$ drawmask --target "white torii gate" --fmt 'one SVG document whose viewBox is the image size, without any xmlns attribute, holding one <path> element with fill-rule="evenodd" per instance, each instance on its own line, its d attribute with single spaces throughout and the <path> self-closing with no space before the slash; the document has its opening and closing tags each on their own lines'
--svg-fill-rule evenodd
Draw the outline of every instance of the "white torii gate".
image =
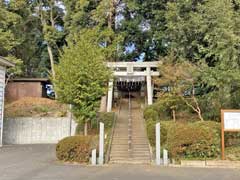
<svg viewBox="0 0 240 180">
<path fill-rule="evenodd" d="M 151 68 L 157 68 L 161 62 L 159 61 L 155 61 L 153 62 L 108 62 L 107 65 L 113 72 L 114 77 L 132 77 L 130 78 L 139 77 L 146 77 L 147 85 L 147 93 L 148 105 L 151 105 L 153 102 L 153 97 L 152 80 L 152 76 L 159 76 L 159 72 L 157 71 L 155 71 Z M 111 112 L 112 108 L 113 90 L 113 81 L 115 80 L 110 80 L 109 83 L 108 87 L 107 106 L 107 112 Z"/>
</svg>

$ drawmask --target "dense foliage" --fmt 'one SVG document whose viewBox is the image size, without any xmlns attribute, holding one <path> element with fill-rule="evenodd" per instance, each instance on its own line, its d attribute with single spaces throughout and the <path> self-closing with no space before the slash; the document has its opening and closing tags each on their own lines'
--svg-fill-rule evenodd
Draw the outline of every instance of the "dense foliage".
<svg viewBox="0 0 240 180">
<path fill-rule="evenodd" d="M 215 157 L 218 152 L 215 130 L 211 131 L 208 127 L 215 129 L 214 123 L 194 122 L 197 120 L 220 120 L 220 108 L 240 109 L 240 0 L 97 0 L 0 0 L 0 55 L 16 63 L 16 67 L 8 70 L 9 79 L 13 76 L 36 77 L 49 77 L 54 81 L 57 98 L 62 102 L 72 104 L 74 113 L 79 124 L 84 124 L 87 130 L 89 120 L 93 129 L 97 126 L 97 116 L 101 122 L 104 120 L 107 127 L 112 125 L 112 116 L 108 114 L 96 116 L 101 96 L 106 93 L 107 81 L 111 77 L 104 63 L 108 61 L 147 61 L 160 60 L 164 63 L 159 69 L 161 76 L 155 80 L 158 100 L 144 111 L 144 116 L 147 121 L 147 129 L 151 144 L 154 144 L 154 124 L 160 120 L 172 120 L 177 122 L 190 121 L 195 123 L 185 125 L 163 122 L 162 127 L 162 144 L 170 149 L 171 156 L 200 157 Z M 226 137 L 226 145 L 240 144 L 231 139 L 231 134 Z M 82 161 L 82 157 L 77 157 L 78 161 Z"/>
<path fill-rule="evenodd" d="M 149 1 L 135 0 L 103 0 L 99 1 L 91 0 L 36 0 L 32 1 L 18 0 L 4 1 L 0 2 L 0 55 L 6 57 L 16 62 L 18 66 L 10 72 L 18 76 L 35 77 L 48 76 L 50 70 L 54 76 L 54 64 L 58 63 L 59 55 L 63 45 L 76 41 L 76 36 L 82 35 L 84 31 L 93 30 L 92 36 L 104 50 L 107 61 L 113 61 L 117 60 L 124 61 L 143 60 L 148 61 L 161 59 L 174 64 L 179 61 L 191 63 L 198 68 L 201 63 L 200 76 L 197 76 L 194 83 L 205 91 L 200 98 L 196 97 L 200 107 L 203 119 L 218 119 L 218 113 L 220 108 L 239 108 L 239 101 L 240 77 L 239 68 L 240 30 L 239 26 L 240 16 L 239 0 L 181 0 L 177 1 L 163 0 L 153 0 Z M 174 98 L 171 97 L 172 107 L 173 112 L 175 108 Z M 208 106 L 211 106 L 212 110 L 208 112 Z"/>
<path fill-rule="evenodd" d="M 17 67 L 9 72 L 16 76 L 35 77 L 47 77 L 51 68 L 50 58 L 47 47 L 48 43 L 48 39 L 54 39 L 54 46 L 52 49 L 52 54 L 54 58 L 54 63 L 58 62 L 58 51 L 64 43 L 63 35 L 59 36 L 59 34 L 63 34 L 63 9 L 58 5 L 62 1 L 54 0 L 48 0 L 44 1 L 40 0 L 33 0 L 29 1 L 23 0 L 2 0 L 0 3 L 0 21 L 1 19 L 0 28 L 0 56 L 6 57 L 10 60 L 16 63 Z M 54 19 L 55 25 L 55 32 L 50 35 L 49 24 L 51 18 L 50 14 L 52 14 L 52 19 Z M 47 23 L 43 24 L 43 20 Z M 46 29 L 49 29 L 48 34 Z"/>
<path fill-rule="evenodd" d="M 197 123 L 192 123 L 186 124 L 176 123 L 171 127 L 168 129 L 167 136 L 167 143 L 166 145 L 172 157 L 179 158 L 215 158 L 219 157 L 220 153 L 220 124 L 215 122 L 209 122 L 205 121 L 207 122 Z"/>
<path fill-rule="evenodd" d="M 155 147 L 156 136 L 155 131 L 155 126 L 158 121 L 161 125 L 161 144 L 162 148 L 168 149 L 172 158 L 177 159 L 195 159 L 216 158 L 220 158 L 220 141 L 221 143 L 220 123 L 213 121 L 206 121 L 200 122 L 197 116 L 193 116 L 189 111 L 185 112 L 184 110 L 188 107 L 183 105 L 182 109 L 177 107 L 176 112 L 177 110 L 176 116 L 177 122 L 173 121 L 171 109 L 164 100 L 153 104 L 153 105 L 147 107 L 144 111 L 144 117 L 146 121 L 146 125 L 147 135 L 150 143 L 153 148 Z M 225 144 L 227 152 L 227 159 L 238 160 L 239 158 L 240 133 L 230 133 L 225 133 Z"/>
<path fill-rule="evenodd" d="M 69 162 L 88 163 L 90 158 L 91 151 L 92 149 L 96 149 L 96 145 L 93 137 L 89 136 L 73 136 L 62 139 L 61 141 L 59 141 L 56 147 L 56 153 L 57 159 L 62 161 Z"/>
<path fill-rule="evenodd" d="M 93 149 L 97 149 L 98 144 L 98 140 L 97 135 L 99 132 L 99 122 L 103 122 L 104 124 L 104 129 L 106 137 L 105 142 L 105 153 L 107 153 L 111 135 L 115 116 L 115 113 L 111 112 L 112 113 L 99 113 L 97 121 L 92 121 L 91 128 L 89 132 L 89 136 L 78 135 L 82 134 L 82 130 L 83 130 L 81 125 L 77 127 L 76 132 L 77 136 L 68 137 L 63 139 L 57 144 L 56 149 L 56 155 L 59 160 L 64 161 L 71 162 L 88 163 L 90 158 L 91 152 Z"/>
<path fill-rule="evenodd" d="M 187 122 L 187 123 L 168 121 L 160 121 L 161 125 L 161 144 L 162 148 L 168 149 L 170 155 L 172 159 L 191 158 L 189 159 L 195 158 L 199 159 L 210 158 L 216 158 L 220 156 L 220 124 L 216 122 L 211 121 L 199 122 Z M 155 121 L 151 119 L 146 119 L 146 123 L 147 133 L 151 146 L 155 147 L 155 126 L 157 121 Z"/>
<path fill-rule="evenodd" d="M 107 83 L 110 77 L 110 73 L 105 64 L 105 56 L 101 48 L 95 45 L 91 38 L 86 38 L 78 37 L 77 43 L 69 42 L 68 46 L 64 48 L 64 52 L 61 57 L 59 65 L 56 68 L 56 76 L 54 82 L 56 86 L 55 90 L 58 95 L 58 99 L 62 102 L 74 105 L 73 106 L 73 111 L 74 115 L 77 119 L 78 123 L 84 122 L 87 127 L 87 122 L 95 119 L 100 105 L 100 101 L 107 89 Z M 86 37 L 90 34 L 85 34 Z M 86 133 L 87 128 L 86 126 L 85 133 Z"/>
<path fill-rule="evenodd" d="M 91 128 L 88 130 L 88 134 L 90 135 L 94 135 L 98 134 L 99 130 L 99 124 L 100 122 L 104 123 L 104 126 L 105 132 L 108 136 L 109 132 L 110 134 L 112 129 L 115 116 L 115 113 L 113 112 L 100 112 L 96 115 L 98 116 L 92 120 L 89 125 L 90 125 Z M 84 131 L 84 122 L 79 122 L 77 126 L 75 134 L 82 135 Z"/>
<path fill-rule="evenodd" d="M 100 122 L 104 123 L 104 126 L 106 130 L 110 130 L 109 129 L 111 130 L 112 128 L 115 116 L 115 113 L 113 112 L 108 112 L 104 113 L 99 113 L 98 120 Z"/>
<path fill-rule="evenodd" d="M 219 112 L 220 108 L 239 108 L 239 95 L 240 86 L 239 81 L 240 76 L 239 69 L 240 64 L 239 61 L 240 57 L 239 50 L 240 39 L 239 36 L 240 32 L 239 25 L 240 14 L 239 7 L 239 1 L 217 0 L 191 0 L 189 1 L 182 0 L 178 1 L 172 1 L 168 3 L 168 9 L 166 13 L 167 29 L 167 36 L 169 40 L 169 51 L 174 57 L 174 63 L 181 61 L 189 62 L 199 67 L 200 74 L 195 77 L 197 80 L 193 85 L 199 87 L 202 91 L 197 98 L 204 119 L 211 119 L 219 120 Z"/>
<path fill-rule="evenodd" d="M 134 61 L 139 60 L 143 61 L 162 60 L 164 64 L 160 69 L 162 75 L 160 80 L 155 83 L 160 86 L 159 100 L 155 106 L 157 110 L 158 118 L 165 119 L 172 119 L 176 121 L 186 119 L 214 120 L 219 121 L 219 110 L 223 108 L 240 109 L 240 52 L 240 0 L 234 0 L 102 0 L 98 1 L 94 0 L 1 0 L 0 5 L 0 56 L 7 57 L 18 65 L 8 72 L 17 76 L 36 77 L 45 77 L 51 74 L 55 79 L 55 64 L 60 63 L 56 69 L 56 86 L 57 94 L 62 102 L 74 104 L 75 114 L 80 119 L 88 120 L 96 117 L 96 111 L 100 96 L 106 90 L 102 87 L 106 85 L 103 79 L 108 80 L 102 61 Z M 163 85 L 172 91 L 168 92 L 160 91 Z M 92 72 L 96 72 L 96 76 L 92 77 Z M 156 119 L 156 112 L 152 118 Z M 92 82 L 85 80 L 89 78 Z"/>
</svg>

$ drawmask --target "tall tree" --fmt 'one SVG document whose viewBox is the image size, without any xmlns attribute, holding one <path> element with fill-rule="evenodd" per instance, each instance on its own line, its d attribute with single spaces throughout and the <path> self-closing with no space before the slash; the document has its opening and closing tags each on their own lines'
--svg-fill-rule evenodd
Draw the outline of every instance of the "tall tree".
<svg viewBox="0 0 240 180">
<path fill-rule="evenodd" d="M 196 95 L 196 86 L 197 86 L 202 82 L 199 82 L 199 78 L 201 75 L 201 69 L 197 66 L 192 63 L 188 62 L 189 61 L 182 60 L 178 62 L 174 62 L 174 57 L 169 56 L 163 63 L 160 67 L 161 76 L 162 77 L 158 78 L 157 83 L 161 86 L 165 86 L 167 85 L 171 90 L 168 92 L 164 93 L 160 96 L 160 100 L 163 99 L 167 99 L 168 102 L 172 102 L 173 119 L 175 119 L 175 106 L 181 101 L 190 109 L 198 115 L 199 120 L 203 121 L 202 111 L 200 105 L 199 100 Z"/>
<path fill-rule="evenodd" d="M 58 41 L 62 40 L 64 36 L 63 29 L 63 23 L 64 9 L 62 8 L 59 0 L 36 0 L 36 9 L 37 7 L 36 13 L 39 17 L 43 31 L 44 40 L 45 40 L 47 47 L 49 57 L 51 66 L 51 71 L 53 79 L 55 79 L 56 73 L 55 75 L 55 70 L 54 65 L 55 67 L 54 53 L 54 49 L 56 54 L 58 51 Z"/>
<path fill-rule="evenodd" d="M 11 50 L 19 44 L 20 44 L 21 40 L 21 39 L 15 37 L 14 30 L 19 25 L 22 19 L 21 18 L 19 15 L 8 10 L 8 4 L 3 1 L 1 1 L 0 6 L 0 55 L 3 56 L 9 56 L 7 55 L 11 54 Z"/>
<path fill-rule="evenodd" d="M 99 32 L 95 34 L 99 40 L 99 46 L 104 47 L 106 51 L 109 55 L 108 56 L 108 61 L 115 61 L 118 57 L 118 45 L 121 40 L 121 36 L 116 31 L 116 25 L 117 7 L 120 1 L 114 0 L 103 0 L 99 1 L 89 0 L 83 0 L 79 1 L 65 1 L 64 0 L 67 12 L 65 19 L 65 27 L 68 34 L 68 40 L 74 41 L 75 34 L 80 34 L 80 35 L 89 30 L 93 30 Z"/>
<path fill-rule="evenodd" d="M 56 80 L 55 78 L 56 91 L 58 95 L 58 99 L 63 102 L 73 105 L 73 111 L 79 125 L 82 121 L 85 125 L 85 135 L 87 135 L 87 124 L 96 118 L 96 113 L 98 112 L 100 104 L 100 100 L 102 96 L 106 92 L 107 83 L 110 77 L 110 73 L 105 64 L 106 58 L 102 48 L 100 48 L 97 42 L 92 37 L 92 33 L 84 33 L 84 36 L 75 36 L 76 42 L 69 42 L 67 47 L 64 48 L 64 52 L 60 58 L 60 62 L 56 69 Z"/>
<path fill-rule="evenodd" d="M 4 56 L 8 56 L 8 59 L 12 59 L 19 65 L 16 69 L 14 74 L 19 76 L 34 77 L 44 77 L 48 76 L 48 72 L 50 68 L 49 57 L 47 49 L 46 43 L 43 32 L 43 28 L 39 16 L 36 16 L 37 1 L 15 0 L 10 0 L 8 1 L 1 1 L 1 26 L 0 24 L 1 32 L 1 36 L 0 55 Z M 58 47 L 62 47 L 63 37 L 59 40 L 56 43 Z M 54 47 L 53 55 L 56 59 L 58 55 L 57 49 Z M 57 27 L 63 30 L 63 23 L 57 23 L 62 25 Z M 60 11 L 55 13 L 63 16 L 63 12 L 61 15 Z"/>
<path fill-rule="evenodd" d="M 240 88 L 239 80 L 240 52 L 239 54 L 240 46 L 240 36 L 239 24 L 238 22 L 240 17 L 239 14 L 237 1 L 219 0 L 215 1 L 209 0 L 191 0 L 189 1 L 184 0 L 174 1 L 168 3 L 168 10 L 166 15 L 167 21 L 167 25 L 166 36 L 169 41 L 169 46 L 171 50 L 177 57 L 186 59 L 188 61 L 196 63 L 206 62 L 207 65 L 203 66 L 201 80 L 210 91 L 202 98 L 207 101 L 206 104 L 216 107 L 215 115 L 219 113 L 219 108 L 239 108 L 239 104 L 233 103 L 237 97 L 236 94 Z M 207 107 L 206 105 L 202 107 Z"/>
<path fill-rule="evenodd" d="M 153 0 L 149 1 L 139 0 L 124 0 L 122 3 L 119 19 L 120 20 L 119 27 L 119 31 L 123 33 L 124 39 L 123 43 L 121 45 L 122 52 L 121 60 L 128 61 L 135 60 L 139 60 L 150 61 L 157 60 L 161 56 L 165 56 L 167 48 L 166 44 L 167 44 L 166 40 L 163 34 L 166 28 L 165 13 L 168 0 Z"/>
<path fill-rule="evenodd" d="M 22 61 L 15 56 L 14 52 L 14 48 L 16 48 L 21 43 L 23 39 L 22 38 L 17 36 L 16 33 L 17 30 L 22 21 L 22 17 L 20 16 L 16 13 L 11 11 L 9 6 L 9 2 L 3 1 L 1 1 L 0 4 L 0 56 L 3 56 L 17 64 L 16 65 L 16 67 L 10 69 L 9 78 L 14 74 L 18 74 L 17 75 L 21 74 L 21 67 Z"/>
<path fill-rule="evenodd" d="M 16 39 L 21 39 L 21 41 L 18 45 L 14 47 L 12 51 L 11 51 L 14 56 L 22 60 L 23 64 L 22 68 L 22 72 L 21 76 L 33 77 L 36 76 L 42 76 L 42 72 L 40 64 L 42 60 L 41 55 L 45 50 L 43 46 L 43 39 L 42 32 L 39 19 L 34 15 L 33 11 L 34 7 L 32 6 L 32 2 L 28 1 L 18 0 L 19 1 L 14 0 L 10 0 L 12 1 L 9 1 L 8 9 L 12 12 L 16 13 L 17 14 L 21 17 L 21 21 L 18 25 L 14 30 L 14 32 Z M 42 66 L 47 68 L 47 65 Z"/>
</svg>

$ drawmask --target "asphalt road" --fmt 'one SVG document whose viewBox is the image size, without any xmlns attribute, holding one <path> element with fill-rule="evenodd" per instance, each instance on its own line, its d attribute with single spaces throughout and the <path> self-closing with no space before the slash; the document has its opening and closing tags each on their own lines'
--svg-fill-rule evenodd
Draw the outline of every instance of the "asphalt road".
<svg viewBox="0 0 240 180">
<path fill-rule="evenodd" d="M 240 169 L 228 169 L 184 168 L 168 168 L 152 166 L 128 165 L 107 165 L 102 167 L 98 167 L 62 164 L 56 161 L 55 154 L 55 145 L 27 145 L 25 146 L 7 146 L 0 149 L 0 180 L 240 180 Z"/>
</svg>

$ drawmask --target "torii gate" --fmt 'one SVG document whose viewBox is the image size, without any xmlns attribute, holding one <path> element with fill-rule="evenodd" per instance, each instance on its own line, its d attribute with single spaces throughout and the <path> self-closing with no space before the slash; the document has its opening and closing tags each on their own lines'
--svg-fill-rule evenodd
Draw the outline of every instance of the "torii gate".
<svg viewBox="0 0 240 180">
<path fill-rule="evenodd" d="M 158 76 L 161 74 L 155 69 L 159 66 L 160 62 L 158 61 L 154 61 L 152 62 L 108 62 L 107 65 L 113 72 L 114 77 L 117 77 L 127 79 L 129 78 L 129 82 L 130 81 L 134 79 L 143 78 L 146 82 L 147 80 L 147 101 L 150 106 L 153 102 L 153 95 L 152 80 L 152 76 Z M 110 80 L 108 86 L 107 106 L 107 112 L 111 112 L 112 108 L 113 92 L 113 81 L 115 80 Z"/>
</svg>

